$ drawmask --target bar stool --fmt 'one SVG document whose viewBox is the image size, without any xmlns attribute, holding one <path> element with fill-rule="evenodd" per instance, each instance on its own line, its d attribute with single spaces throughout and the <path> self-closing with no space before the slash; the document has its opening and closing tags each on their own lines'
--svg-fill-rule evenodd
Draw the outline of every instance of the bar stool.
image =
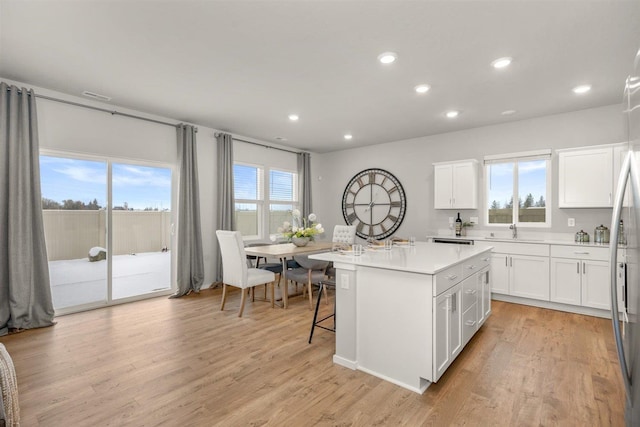
<svg viewBox="0 0 640 427">
<path fill-rule="evenodd" d="M 308 343 L 311 344 L 312 339 L 314 331 L 316 327 L 324 329 L 335 333 L 336 328 L 335 319 L 336 315 L 335 306 L 335 297 L 334 300 L 334 306 L 333 313 L 318 320 L 318 313 L 321 299 L 323 291 L 326 292 L 328 288 L 332 288 L 335 290 L 336 285 L 335 278 L 330 278 L 332 279 L 327 279 L 320 282 L 320 286 L 313 319 L 310 335 Z M 333 318 L 333 328 L 326 327 L 320 324 L 331 318 Z"/>
</svg>

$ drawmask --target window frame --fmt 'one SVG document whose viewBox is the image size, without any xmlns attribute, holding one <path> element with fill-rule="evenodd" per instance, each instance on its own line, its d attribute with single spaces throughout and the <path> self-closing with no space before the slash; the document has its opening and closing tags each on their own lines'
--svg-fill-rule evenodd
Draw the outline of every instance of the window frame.
<svg viewBox="0 0 640 427">
<path fill-rule="evenodd" d="M 485 156 L 484 163 L 484 177 L 485 181 L 484 190 L 484 214 L 485 216 L 484 225 L 488 227 L 503 227 L 512 224 L 522 228 L 550 228 L 552 225 L 552 163 L 551 150 L 542 150 L 538 151 L 492 156 Z M 545 222 L 523 222 L 519 221 L 519 216 L 520 208 L 518 200 L 521 195 L 519 185 L 519 164 L 522 162 L 535 161 L 542 160 L 546 161 L 545 174 L 546 181 L 545 186 L 546 195 L 545 198 Z M 490 178 L 489 173 L 491 164 L 506 164 L 508 163 L 513 164 L 513 202 L 512 222 L 508 224 L 502 223 L 489 223 L 490 197 Z"/>
<path fill-rule="evenodd" d="M 271 209 L 271 204 L 291 205 L 293 209 L 300 209 L 299 192 L 299 179 L 298 172 L 284 168 L 252 163 L 241 161 L 233 161 L 234 168 L 238 165 L 247 167 L 256 168 L 258 172 L 258 186 L 257 190 L 258 196 L 258 200 L 250 199 L 239 199 L 235 197 L 235 187 L 234 190 L 234 206 L 239 203 L 256 204 L 257 208 L 257 235 L 243 235 L 243 240 L 247 241 L 256 240 L 269 240 L 270 236 L 278 233 L 270 231 Z M 293 201 L 276 199 L 271 200 L 271 171 L 275 171 L 289 173 L 293 175 Z"/>
</svg>

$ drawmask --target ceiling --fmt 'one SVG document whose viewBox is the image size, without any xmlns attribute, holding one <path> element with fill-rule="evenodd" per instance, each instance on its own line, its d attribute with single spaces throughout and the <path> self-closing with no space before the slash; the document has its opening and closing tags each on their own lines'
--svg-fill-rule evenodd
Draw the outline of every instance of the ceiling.
<svg viewBox="0 0 640 427">
<path fill-rule="evenodd" d="M 327 152 L 620 103 L 622 99 L 623 84 L 640 43 L 640 1 L 267 1 L 42 1 L 0 0 L 0 76 L 78 96 L 85 90 L 112 97 L 112 104 L 283 145 L 318 152 Z M 494 58 L 513 56 L 512 66 L 498 71 L 490 66 Z M 386 50 L 398 53 L 397 62 L 387 65 L 380 64 L 376 57 Z M 583 95 L 574 95 L 572 87 L 587 83 L 594 89 Z M 426 94 L 416 94 L 414 87 L 425 82 L 432 87 Z M 452 108 L 462 111 L 456 119 L 448 119 L 443 114 Z M 296 123 L 287 118 L 292 112 L 301 117 Z M 504 110 L 517 110 L 512 116 L 501 115 Z M 343 140 L 346 133 L 354 135 L 351 141 Z"/>
</svg>

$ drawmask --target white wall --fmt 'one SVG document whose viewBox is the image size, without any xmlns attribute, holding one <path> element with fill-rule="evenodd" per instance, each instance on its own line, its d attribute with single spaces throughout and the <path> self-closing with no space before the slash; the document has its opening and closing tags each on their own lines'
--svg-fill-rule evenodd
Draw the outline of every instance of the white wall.
<svg viewBox="0 0 640 427">
<path fill-rule="evenodd" d="M 484 155 L 511 153 L 547 148 L 554 149 L 623 142 L 625 137 L 625 124 L 622 105 L 612 105 L 605 107 L 579 111 L 431 136 L 388 143 L 369 147 L 357 148 L 312 156 L 313 192 L 313 209 L 327 229 L 344 222 L 341 211 L 341 199 L 345 186 L 350 178 L 361 170 L 372 167 L 385 169 L 394 174 L 401 182 L 407 195 L 407 212 L 403 223 L 395 234 L 399 236 L 416 235 L 421 241 L 426 234 L 448 227 L 448 217 L 456 215 L 456 210 L 433 210 L 433 162 L 458 160 L 474 158 L 482 162 Z M 594 226 L 610 223 L 611 209 L 557 209 L 557 199 L 554 195 L 552 202 L 552 228 L 535 230 L 556 233 L 574 233 L 581 228 L 592 234 Z M 557 194 L 557 156 L 554 151 L 552 163 L 553 184 L 552 191 Z M 484 219 L 483 210 L 461 210 L 461 217 L 479 216 L 481 225 Z M 480 197 L 478 206 L 484 206 L 482 175 L 479 184 Z M 576 227 L 566 227 L 568 217 L 576 218 Z M 477 232 L 489 228 L 480 226 L 473 229 Z"/>
</svg>

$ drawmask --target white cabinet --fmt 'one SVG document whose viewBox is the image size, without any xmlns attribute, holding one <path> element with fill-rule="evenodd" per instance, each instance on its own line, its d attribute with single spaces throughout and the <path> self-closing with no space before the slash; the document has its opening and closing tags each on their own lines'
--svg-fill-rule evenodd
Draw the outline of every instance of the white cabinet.
<svg viewBox="0 0 640 427">
<path fill-rule="evenodd" d="M 480 244 L 494 247 L 491 260 L 491 291 L 495 293 L 548 301 L 549 297 L 549 245 L 543 244 L 538 244 L 495 242 L 477 242 Z"/>
<path fill-rule="evenodd" d="M 473 159 L 450 163 L 434 163 L 434 209 L 477 209 L 478 191 L 478 164 L 477 160 Z"/>
<path fill-rule="evenodd" d="M 435 381 L 437 381 L 462 349 L 462 284 L 459 283 L 435 298 L 434 328 L 435 334 L 435 346 L 434 350 L 435 360 Z"/>
<path fill-rule="evenodd" d="M 609 310 L 611 305 L 610 290 L 610 274 L 608 258 L 609 254 L 609 248 L 566 246 L 553 246 L 551 250 L 551 301 L 574 305 Z M 618 289 L 618 304 L 621 311 L 623 308 L 623 280 L 617 283 Z M 620 260 L 622 254 L 618 254 Z"/>
<path fill-rule="evenodd" d="M 485 267 L 483 270 L 477 273 L 478 304 L 478 311 L 477 318 L 478 328 L 484 323 L 491 313 L 491 277 L 492 275 L 489 267 Z"/>
<path fill-rule="evenodd" d="M 441 272 L 434 276 L 433 319 L 433 381 L 437 381 L 490 314 L 490 296 L 489 283 L 490 261 L 489 253 L 485 253 Z"/>
<path fill-rule="evenodd" d="M 509 255 L 509 265 L 510 271 L 509 275 L 510 295 L 541 300 L 549 301 L 549 258 L 545 256 Z"/>
<path fill-rule="evenodd" d="M 627 150 L 625 144 L 611 144 L 607 145 L 565 150 L 558 150 L 559 168 L 559 178 L 558 203 L 560 208 L 583 208 L 612 207 L 615 188 L 621 165 Z"/>
</svg>

